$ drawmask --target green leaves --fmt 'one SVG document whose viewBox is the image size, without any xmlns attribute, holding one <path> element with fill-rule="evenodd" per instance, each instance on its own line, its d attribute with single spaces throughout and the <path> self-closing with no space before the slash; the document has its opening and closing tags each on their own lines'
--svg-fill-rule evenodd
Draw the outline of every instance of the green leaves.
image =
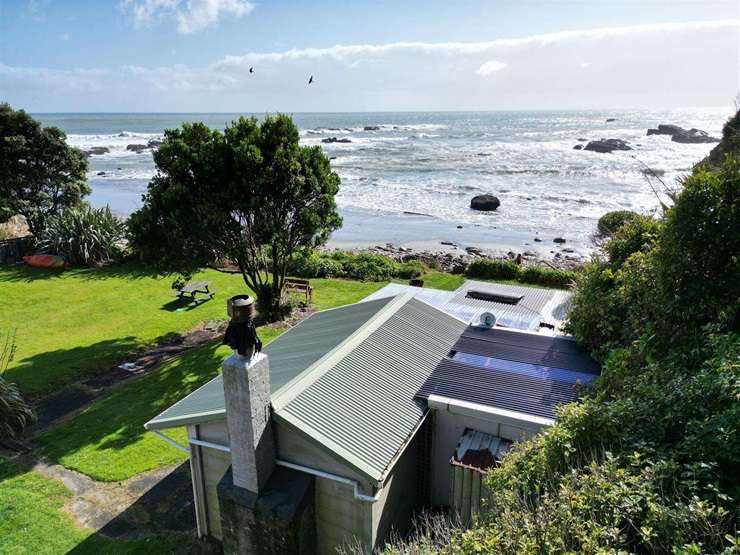
<svg viewBox="0 0 740 555">
<path fill-rule="evenodd" d="M 70 264 L 92 266 L 108 263 L 121 253 L 121 242 L 125 239 L 126 227 L 125 223 L 114 216 L 108 207 L 96 209 L 84 204 L 78 207 L 70 208 L 49 218 L 40 236 L 39 245 L 42 250 L 49 253 L 63 255 Z"/>
<path fill-rule="evenodd" d="M 65 133 L 54 127 L 44 128 L 23 110 L 15 111 L 8 104 L 0 103 L 0 222 L 16 214 L 22 214 L 26 219 L 32 233 L 36 235 L 43 229 L 47 218 L 65 208 L 77 205 L 85 195 L 91 193 L 86 181 L 87 161 L 82 152 L 67 145 Z"/>
<path fill-rule="evenodd" d="M 206 265 L 229 261 L 239 267 L 247 285 L 264 298 L 258 303 L 277 315 L 288 263 L 293 253 L 321 245 L 341 224 L 334 198 L 339 189 L 340 182 L 320 148 L 303 147 L 299 143 L 299 131 L 289 116 L 280 115 L 259 121 L 254 118 L 239 118 L 223 131 L 213 130 L 201 123 L 183 125 L 180 129 L 166 131 L 164 142 L 154 156 L 158 172 L 150 184 L 141 209 L 132 215 L 130 222 L 133 247 L 145 261 L 155 264 L 164 273 L 188 273 Z"/>
</svg>

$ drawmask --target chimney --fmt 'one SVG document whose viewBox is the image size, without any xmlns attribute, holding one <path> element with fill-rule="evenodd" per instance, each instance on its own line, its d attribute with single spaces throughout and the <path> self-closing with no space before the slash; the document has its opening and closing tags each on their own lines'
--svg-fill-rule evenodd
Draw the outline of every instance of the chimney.
<svg viewBox="0 0 740 555">
<path fill-rule="evenodd" d="M 251 318 L 253 311 L 251 299 L 241 297 L 237 300 L 229 299 L 229 313 L 232 318 L 225 341 L 235 348 L 234 354 L 223 363 L 223 383 L 227 424 L 230 442 L 233 484 L 257 494 L 264 487 L 275 466 L 275 449 L 270 420 L 270 388 L 269 363 L 267 355 L 259 352 L 261 345 L 256 336 Z"/>
</svg>

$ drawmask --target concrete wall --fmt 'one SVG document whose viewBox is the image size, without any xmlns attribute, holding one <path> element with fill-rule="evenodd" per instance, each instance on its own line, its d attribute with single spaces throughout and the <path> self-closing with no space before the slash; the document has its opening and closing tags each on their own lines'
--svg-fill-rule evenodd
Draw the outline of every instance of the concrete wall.
<svg viewBox="0 0 740 555">
<path fill-rule="evenodd" d="M 333 553 L 339 546 L 360 545 L 368 552 L 384 544 L 392 530 L 402 533 L 407 530 L 413 519 L 414 512 L 418 507 L 417 467 L 421 441 L 414 438 L 399 457 L 385 481 L 376 502 L 372 503 L 355 498 L 352 486 L 324 478 L 316 478 L 316 505 L 317 553 Z M 359 483 L 363 494 L 374 495 L 373 486 L 366 478 L 285 422 L 277 418 L 275 427 L 278 449 L 278 458 L 355 480 Z"/>
<path fill-rule="evenodd" d="M 403 535 L 409 530 L 416 512 L 420 509 L 424 500 L 420 498 L 420 464 L 428 464 L 426 453 L 422 453 L 423 445 L 423 428 L 412 439 L 398 459 L 386 479 L 381 490 L 378 502 L 373 504 L 373 531 L 372 544 L 374 548 L 380 548 L 390 538 L 393 533 Z"/>
<path fill-rule="evenodd" d="M 204 500 L 207 523 L 208 534 L 220 540 L 221 536 L 221 522 L 217 492 L 218 484 L 231 464 L 231 458 L 229 453 L 210 448 L 192 446 L 195 450 L 200 461 L 204 485 Z M 229 442 L 225 419 L 194 426 L 198 439 L 228 446 Z"/>
<path fill-rule="evenodd" d="M 542 429 L 542 425 L 525 422 L 516 423 L 509 419 L 497 419 L 493 416 L 486 418 L 478 418 L 468 415 L 462 415 L 447 411 L 433 410 L 433 419 L 434 431 L 432 445 L 432 505 L 450 505 L 450 466 L 449 462 L 465 429 L 469 428 L 513 441 L 519 441 L 534 436 Z"/>
</svg>

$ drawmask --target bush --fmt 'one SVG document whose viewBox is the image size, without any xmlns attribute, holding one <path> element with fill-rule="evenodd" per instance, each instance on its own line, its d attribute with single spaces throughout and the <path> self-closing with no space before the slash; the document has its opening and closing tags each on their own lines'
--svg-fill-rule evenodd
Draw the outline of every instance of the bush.
<svg viewBox="0 0 740 555">
<path fill-rule="evenodd" d="M 344 275 L 344 270 L 341 262 L 326 255 L 315 252 L 309 254 L 296 257 L 291 261 L 290 269 L 290 273 L 298 277 L 309 278 L 323 278 L 340 277 Z"/>
<path fill-rule="evenodd" d="M 3 376 L 13 358 L 15 351 L 14 334 L 8 333 L 2 340 L 0 355 L 0 441 L 4 438 L 16 438 L 26 426 L 35 420 L 35 416 L 31 408 L 25 401 L 16 384 L 7 382 Z"/>
<path fill-rule="evenodd" d="M 535 284 L 546 286 L 559 287 L 563 288 L 571 286 L 576 280 L 578 273 L 571 271 L 535 266 L 530 266 L 520 269 L 517 277 L 520 282 Z"/>
<path fill-rule="evenodd" d="M 389 280 L 398 274 L 398 264 L 385 256 L 368 253 L 363 253 L 352 256 L 348 256 L 346 264 L 344 269 L 348 277 L 365 281 L 380 281 Z"/>
<path fill-rule="evenodd" d="M 64 256 L 70 264 L 91 266 L 108 263 L 121 254 L 121 243 L 125 237 L 126 225 L 112 214 L 109 208 L 94 209 L 87 205 L 68 209 L 48 219 L 40 239 L 40 246 L 43 251 Z"/>
<path fill-rule="evenodd" d="M 655 243 L 659 236 L 662 225 L 662 222 L 646 216 L 636 216 L 621 226 L 614 234 L 611 239 L 604 247 L 610 262 L 614 265 L 620 266 L 634 253 L 647 250 Z"/>
<path fill-rule="evenodd" d="M 426 267 L 419 261 L 409 261 L 399 265 L 397 275 L 399 278 L 406 279 L 414 279 L 419 277 L 425 273 Z"/>
<path fill-rule="evenodd" d="M 617 211 L 612 211 L 605 214 L 597 221 L 597 234 L 601 237 L 610 237 L 616 233 L 621 226 L 638 216 L 638 214 L 632 211 L 626 210 L 621 210 Z"/>
<path fill-rule="evenodd" d="M 519 266 L 510 260 L 498 259 L 478 258 L 469 265 L 466 271 L 466 275 L 473 278 L 496 279 L 517 279 L 520 270 Z"/>
</svg>

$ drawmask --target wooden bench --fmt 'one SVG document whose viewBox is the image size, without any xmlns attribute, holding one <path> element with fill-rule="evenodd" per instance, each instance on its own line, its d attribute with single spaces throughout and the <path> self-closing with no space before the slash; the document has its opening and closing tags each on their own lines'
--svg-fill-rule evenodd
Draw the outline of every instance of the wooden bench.
<svg viewBox="0 0 740 555">
<path fill-rule="evenodd" d="M 310 303 L 312 296 L 312 288 L 309 281 L 304 279 L 298 279 L 293 278 L 289 279 L 285 279 L 284 286 L 285 291 L 289 293 L 293 292 L 298 293 L 305 295 L 306 301 Z"/>
<path fill-rule="evenodd" d="M 176 296 L 181 299 L 187 299 L 195 301 L 204 300 L 197 295 L 202 295 L 203 297 L 214 298 L 215 292 L 210 289 L 210 285 L 208 281 L 198 281 L 196 282 L 188 283 L 176 292 Z"/>
</svg>

